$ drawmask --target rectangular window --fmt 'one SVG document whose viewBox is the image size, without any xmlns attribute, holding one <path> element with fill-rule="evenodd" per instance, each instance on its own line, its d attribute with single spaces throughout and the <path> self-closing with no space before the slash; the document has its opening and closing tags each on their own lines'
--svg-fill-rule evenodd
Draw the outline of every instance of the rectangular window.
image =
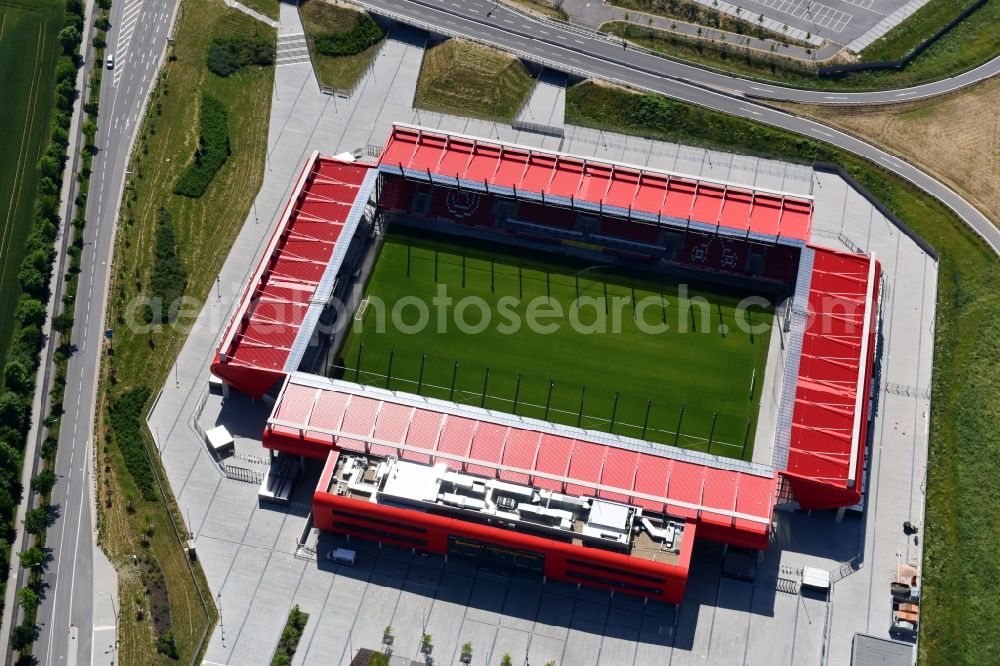
<svg viewBox="0 0 1000 666">
<path fill-rule="evenodd" d="M 392 520 L 353 512 L 339 508 L 332 510 L 332 514 L 336 520 L 338 515 L 351 520 L 363 521 L 363 522 L 376 524 L 391 528 L 419 534 L 426 534 L 427 530 L 425 528 L 409 524 L 397 522 Z"/>
<path fill-rule="evenodd" d="M 639 573 L 635 573 L 628 571 L 622 571 L 618 569 L 604 565 L 596 564 L 571 558 L 567 560 L 567 564 L 602 572 L 609 573 L 625 577 L 654 583 L 663 585 L 664 581 L 663 577 L 657 577 Z"/>
<path fill-rule="evenodd" d="M 351 523 L 340 523 L 335 521 L 334 527 L 357 535 L 376 540 L 389 540 L 408 544 L 421 547 L 426 547 L 426 541 L 421 539 L 382 530 L 370 527 L 361 526 Z"/>
<path fill-rule="evenodd" d="M 579 571 L 567 569 L 565 573 L 566 577 L 584 582 L 591 582 L 600 584 L 612 588 L 632 591 L 653 596 L 662 596 L 664 589 L 624 582 L 586 573 Z"/>
</svg>

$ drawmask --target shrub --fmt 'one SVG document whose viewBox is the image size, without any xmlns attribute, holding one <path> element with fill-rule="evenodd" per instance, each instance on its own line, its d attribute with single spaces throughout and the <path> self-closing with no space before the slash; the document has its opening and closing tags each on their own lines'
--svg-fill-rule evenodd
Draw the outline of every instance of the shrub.
<svg viewBox="0 0 1000 666">
<path fill-rule="evenodd" d="M 213 73 L 221 77 L 227 77 L 245 67 L 251 65 L 272 65 L 275 60 L 275 46 L 271 40 L 258 37 L 251 38 L 245 37 L 226 37 L 214 39 L 209 46 L 207 58 L 207 67 Z"/>
<path fill-rule="evenodd" d="M 385 32 L 367 13 L 359 13 L 357 20 L 351 30 L 339 33 L 319 33 L 314 38 L 314 45 L 318 53 L 329 56 L 341 56 L 354 55 L 366 50 L 385 36 Z"/>
<path fill-rule="evenodd" d="M 283 630 L 277 647 L 271 661 L 271 666 L 284 666 L 291 663 L 293 657 L 309 616 L 296 605 L 291 609 L 285 626 Z"/>
<path fill-rule="evenodd" d="M 144 442 L 142 429 L 143 425 L 142 410 L 151 393 L 148 387 L 141 386 L 130 389 L 114 399 L 109 410 L 109 418 L 114 440 L 122 453 L 125 465 L 144 499 L 151 502 L 156 499 L 153 474 Z"/>
<path fill-rule="evenodd" d="M 158 309 L 161 322 L 171 321 L 176 314 L 176 309 L 172 307 L 182 296 L 186 287 L 186 271 L 177 253 L 172 214 L 162 206 L 157 213 L 157 224 L 155 234 L 154 262 L 150 284 L 151 297 L 161 305 Z"/>
<path fill-rule="evenodd" d="M 156 646 L 157 652 L 165 655 L 174 660 L 178 660 L 180 656 L 176 646 L 174 636 L 172 630 L 168 629 L 158 638 Z"/>
<path fill-rule="evenodd" d="M 200 197 L 206 190 L 217 172 L 223 165 L 231 153 L 231 149 L 228 131 L 228 115 L 225 105 L 215 97 L 203 93 L 201 106 L 199 145 L 195 152 L 193 161 L 178 180 L 173 189 L 174 194 L 195 198 Z"/>
</svg>

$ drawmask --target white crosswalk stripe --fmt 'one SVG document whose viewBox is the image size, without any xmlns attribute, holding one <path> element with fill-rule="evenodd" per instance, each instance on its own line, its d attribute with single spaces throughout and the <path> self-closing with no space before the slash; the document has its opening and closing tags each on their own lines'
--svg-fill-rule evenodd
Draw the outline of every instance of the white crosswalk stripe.
<svg viewBox="0 0 1000 666">
<path fill-rule="evenodd" d="M 303 33 L 294 33 L 296 34 L 279 35 L 278 40 L 276 58 L 276 64 L 277 66 L 305 63 L 310 61 L 307 42 Z"/>
<path fill-rule="evenodd" d="M 116 87 L 121 77 L 124 67 L 129 45 L 142 9 L 143 0 L 127 0 L 120 22 L 115 47 L 115 68 L 113 82 Z"/>
</svg>

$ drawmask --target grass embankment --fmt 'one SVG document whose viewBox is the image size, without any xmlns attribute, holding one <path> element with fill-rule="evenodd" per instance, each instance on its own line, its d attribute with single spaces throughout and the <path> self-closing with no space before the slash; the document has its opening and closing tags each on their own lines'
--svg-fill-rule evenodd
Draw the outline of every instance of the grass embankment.
<svg viewBox="0 0 1000 666">
<path fill-rule="evenodd" d="M 502 51 L 475 43 L 454 39 L 450 39 L 432 47 L 425 51 L 414 100 L 414 107 L 440 112 L 510 122 L 521 108 L 532 88 L 533 80 L 519 60 Z"/>
<path fill-rule="evenodd" d="M 568 13 L 560 6 L 555 4 L 551 4 L 545 0 L 510 0 L 515 4 L 519 5 L 531 11 L 556 20 L 565 21 L 569 20 Z"/>
<path fill-rule="evenodd" d="M 691 107 L 665 99 L 587 84 L 571 89 L 567 95 L 567 122 L 610 128 L 670 140 L 707 145 L 724 150 L 780 158 L 816 159 L 839 163 L 940 253 L 934 370 L 927 485 L 927 511 L 924 529 L 924 576 L 920 651 L 923 664 L 992 663 L 1000 649 L 1000 637 L 993 627 L 993 620 L 1000 612 L 1000 602 L 991 585 L 983 585 L 983 572 L 1000 571 L 1000 556 L 995 539 L 1000 530 L 1000 500 L 992 489 L 1000 475 L 1000 349 L 995 342 L 1000 336 L 1000 261 L 945 205 L 901 179 L 864 160 L 816 141 L 743 119 Z M 637 113 L 641 98 L 657 99 L 663 114 Z M 677 111 L 673 122 L 661 122 L 673 110 Z"/>
<path fill-rule="evenodd" d="M 263 15 L 275 20 L 279 20 L 280 4 L 280 0 L 238 0 L 244 5 L 258 12 Z"/>
<path fill-rule="evenodd" d="M 63 24 L 64 0 L 0 0 L 0 89 L 5 92 L 0 109 L 0 197 L 0 312 L 9 313 L 14 311 L 21 290 L 18 277 L 27 237 L 32 227 L 33 209 L 40 176 L 37 166 L 49 139 L 56 65 L 61 49 L 56 37 Z M 0 362 L 5 356 L 14 322 L 13 316 L 0 317 Z"/>
<path fill-rule="evenodd" d="M 175 649 L 183 664 L 195 658 L 203 636 L 215 622 L 215 612 L 200 568 L 191 569 L 171 523 L 171 514 L 182 531 L 184 524 L 169 493 L 165 504 L 155 480 L 163 478 L 153 441 L 143 421 L 150 400 L 161 387 L 184 340 L 184 332 L 166 324 L 145 333 L 142 323 L 179 320 L 192 323 L 198 304 L 172 316 L 167 303 L 164 310 L 129 309 L 130 305 L 159 294 L 176 293 L 178 287 L 198 303 L 204 301 L 262 182 L 274 68 L 249 65 L 224 78 L 207 71 L 206 57 L 214 38 L 269 39 L 273 45 L 276 32 L 249 16 L 226 8 L 221 0 L 185 0 L 176 27 L 173 53 L 176 59 L 165 66 L 137 139 L 120 218 L 109 303 L 108 325 L 114 332 L 114 355 L 109 357 L 104 369 L 98 459 L 100 542 L 119 571 L 119 662 L 130 664 L 175 664 L 169 653 Z M 174 185 L 190 163 L 198 143 L 200 95 L 212 95 L 226 107 L 231 154 L 214 175 L 203 196 L 192 198 L 173 194 Z M 152 455 L 151 478 L 146 476 L 142 447 Z M 180 260 L 185 270 L 180 275 L 161 263 Z M 202 606 L 199 589 L 209 603 L 208 613 Z M 141 446 L 133 446 L 133 437 L 140 437 Z"/>
<path fill-rule="evenodd" d="M 737 322 L 739 299 L 755 293 L 706 283 L 681 284 L 661 275 L 637 273 L 582 260 L 411 231 L 401 227 L 390 232 L 365 293 L 374 299 L 364 310 L 363 326 L 352 331 L 342 350 L 345 378 L 385 386 L 387 374 L 392 388 L 510 413 L 701 450 L 734 457 L 751 457 L 773 309 L 756 307 Z M 455 305 L 438 309 L 433 298 L 442 285 Z M 746 330 L 748 322 L 767 324 L 766 330 L 753 335 Z M 428 309 L 423 327 L 414 297 Z M 754 372 L 759 381 L 752 397 L 748 394 Z"/>
<path fill-rule="evenodd" d="M 938 40 L 902 70 L 865 71 L 822 77 L 808 70 L 809 65 L 780 56 L 780 47 L 775 53 L 739 51 L 726 43 L 704 39 L 688 39 L 663 30 L 652 29 L 632 23 L 630 40 L 670 58 L 692 62 L 708 67 L 782 85 L 821 90 L 874 90 L 902 88 L 951 77 L 980 65 L 1000 54 L 1000 41 L 996 38 L 1000 17 L 1000 0 L 991 0 Z M 919 12 L 861 54 L 861 59 L 868 62 L 903 56 L 895 49 L 897 29 L 906 31 L 900 41 L 915 44 L 930 36 L 970 3 L 964 2 L 959 6 L 949 0 L 934 0 L 925 7 L 929 13 L 918 17 Z M 621 36 L 625 30 L 620 21 L 604 26 L 602 30 Z"/>
<path fill-rule="evenodd" d="M 341 90 L 351 90 L 376 56 L 386 35 L 383 30 L 367 13 L 317 0 L 309 0 L 300 5 L 299 10 L 319 85 Z"/>
<path fill-rule="evenodd" d="M 841 107 L 781 105 L 794 113 L 814 118 L 878 145 L 932 173 L 967 198 L 996 223 L 1000 220 L 1000 126 L 997 122 L 996 109 L 1000 108 L 1000 79 L 994 78 L 958 93 L 912 103 L 864 107 Z"/>
</svg>

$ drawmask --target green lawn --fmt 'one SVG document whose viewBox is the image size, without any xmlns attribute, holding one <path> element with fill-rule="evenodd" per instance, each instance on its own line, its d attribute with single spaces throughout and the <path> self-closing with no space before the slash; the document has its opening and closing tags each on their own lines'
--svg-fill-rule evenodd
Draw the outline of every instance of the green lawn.
<svg viewBox="0 0 1000 666">
<path fill-rule="evenodd" d="M 240 0 L 241 4 L 255 10 L 271 19 L 278 20 L 279 16 L 279 0 Z"/>
<path fill-rule="evenodd" d="M 992 252 L 955 214 L 931 196 L 872 163 L 823 143 L 758 123 L 660 97 L 584 83 L 567 92 L 567 121 L 747 154 L 762 155 L 780 159 L 813 159 L 839 163 L 908 225 L 940 252 L 926 501 L 920 655 L 922 664 L 993 664 L 1000 649 L 1000 637 L 992 623 L 1000 611 L 1000 599 L 990 585 L 983 585 L 983 571 L 1000 571 L 1000 550 L 995 546 L 1000 529 L 1000 498 L 994 490 L 1000 473 L 1000 352 L 996 342 L 1000 337 L 1000 263 Z"/>
<path fill-rule="evenodd" d="M 449 39 L 425 51 L 414 100 L 414 107 L 444 113 L 511 122 L 525 102 L 534 82 L 522 63 L 516 58 L 502 51 L 476 43 L 453 39 Z"/>
<path fill-rule="evenodd" d="M 356 10 L 327 3 L 320 0 L 307 0 L 300 5 L 299 10 L 316 75 L 320 85 L 336 89 L 349 90 L 353 88 L 361 76 L 367 69 L 381 47 L 382 39 L 361 52 L 348 55 L 330 56 L 318 52 L 316 46 L 316 37 L 322 35 L 331 35 L 337 38 L 345 37 L 353 30 L 363 14 Z"/>
<path fill-rule="evenodd" d="M 61 48 L 55 38 L 63 22 L 64 6 L 60 0 L 0 0 L 0 91 L 5 91 L 0 110 L 0 198 L 0 311 L 12 314 L 20 291 L 17 276 L 22 259 L 24 243 L 32 226 L 33 204 L 38 183 L 36 164 L 47 144 L 52 106 L 55 66 Z M 10 315 L 0 318 L 0 360 L 5 353 L 14 320 Z"/>
<path fill-rule="evenodd" d="M 684 285 L 658 274 L 640 273 L 565 257 L 491 245 L 395 227 L 389 233 L 365 293 L 372 298 L 342 348 L 343 378 L 385 386 L 392 350 L 391 388 L 508 412 L 520 415 L 673 444 L 682 406 L 684 410 L 678 445 L 707 451 L 712 437 L 711 453 L 750 458 L 773 313 L 770 307 L 753 306 L 748 315 L 753 323 L 765 323 L 766 332 L 753 335 L 738 328 L 736 308 L 741 298 L 758 293 L 703 283 Z M 432 301 L 441 284 L 455 303 L 440 310 Z M 427 305 L 427 326 L 416 331 L 420 318 L 417 305 L 395 306 L 415 299 Z M 556 308 L 564 317 L 534 317 L 532 313 Z M 645 437 L 643 427 L 648 400 L 652 401 Z M 637 314 L 632 304 L 646 300 L 649 305 Z M 756 387 L 751 400 L 749 387 L 755 373 Z M 452 379 L 456 361 L 459 366 L 452 395 Z M 427 355 L 420 381 L 422 354 Z M 720 334 L 722 322 L 730 329 Z M 713 412 L 718 414 L 713 434 Z"/>
</svg>

